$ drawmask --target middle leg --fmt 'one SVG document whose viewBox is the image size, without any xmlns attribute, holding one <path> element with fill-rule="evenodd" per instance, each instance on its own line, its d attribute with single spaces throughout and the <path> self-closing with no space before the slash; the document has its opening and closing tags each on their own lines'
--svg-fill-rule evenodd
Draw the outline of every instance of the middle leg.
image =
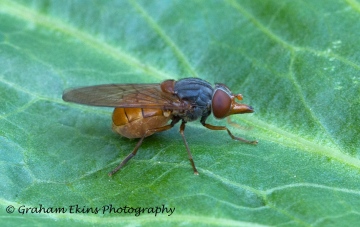
<svg viewBox="0 0 360 227">
<path fill-rule="evenodd" d="M 198 175 L 199 174 L 194 163 L 193 158 L 191 153 L 187 142 L 184 134 L 185 127 L 185 123 L 187 122 L 182 121 L 180 128 L 180 133 L 183 139 L 185 146 L 187 150 L 189 160 L 193 169 L 195 175 Z"/>
</svg>

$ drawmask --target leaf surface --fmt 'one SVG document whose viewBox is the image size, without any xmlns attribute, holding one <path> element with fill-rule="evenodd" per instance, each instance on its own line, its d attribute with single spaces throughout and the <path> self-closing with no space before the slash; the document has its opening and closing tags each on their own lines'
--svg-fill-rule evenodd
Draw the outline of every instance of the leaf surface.
<svg viewBox="0 0 360 227">
<path fill-rule="evenodd" d="M 270 225 L 293 226 L 353 226 L 360 221 L 360 139 L 360 3 L 354 0 L 340 1 L 241 0 L 215 1 L 85 1 L 20 1 L 0 0 L 0 175 L 1 183 L 0 214 L 3 223 L 10 225 L 36 225 L 54 223 L 58 225 L 73 224 L 166 226 L 170 225 L 215 226 L 265 226 Z M 213 83 L 218 82 L 225 83 L 235 93 L 243 93 L 243 102 L 254 107 L 254 114 L 232 116 L 231 123 L 209 118 L 209 123 L 216 125 L 227 125 L 233 134 L 249 139 L 257 139 L 260 144 L 253 146 L 231 140 L 226 132 L 206 130 L 199 122 L 188 122 L 185 133 L 200 175 L 193 175 L 178 127 L 146 138 L 137 155 L 119 172 L 110 179 L 106 174 L 132 151 L 137 141 L 119 137 L 111 131 L 111 109 L 77 105 L 63 102 L 61 98 L 63 90 L 72 87 L 111 83 L 157 83 L 167 79 L 179 79 L 186 77 L 198 77 Z M 154 215 L 155 209 L 176 208 L 172 214 L 165 212 Z M 56 207 L 68 209 L 64 212 L 49 212 Z M 138 217 L 136 208 L 147 208 Z M 14 214 L 7 213 L 11 204 L 15 209 Z"/>
</svg>

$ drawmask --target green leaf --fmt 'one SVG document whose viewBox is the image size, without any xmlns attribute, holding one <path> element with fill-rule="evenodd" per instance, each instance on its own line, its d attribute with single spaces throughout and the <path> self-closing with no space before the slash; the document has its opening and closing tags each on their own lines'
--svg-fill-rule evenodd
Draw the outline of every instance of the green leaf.
<svg viewBox="0 0 360 227">
<path fill-rule="evenodd" d="M 166 1 L 49 1 L 0 0 L 0 181 L 0 208 L 1 222 L 7 225 L 130 225 L 160 226 L 177 225 L 204 226 L 261 226 L 265 225 L 292 226 L 354 226 L 360 222 L 360 116 L 360 3 L 356 0 L 334 1 L 288 0 Z M 226 132 L 206 130 L 199 122 L 188 122 L 185 133 L 200 175 L 193 174 L 178 127 L 146 138 L 137 155 L 120 171 L 111 178 L 106 174 L 132 151 L 138 141 L 121 138 L 111 131 L 111 109 L 65 103 L 61 98 L 63 90 L 71 87 L 110 83 L 150 83 L 186 77 L 199 77 L 212 83 L 219 82 L 227 84 L 234 93 L 242 93 L 246 104 L 253 106 L 256 113 L 232 116 L 231 123 L 210 118 L 209 123 L 216 125 L 227 125 L 234 135 L 258 140 L 259 144 L 254 146 L 231 140 Z M 174 213 L 151 213 L 157 208 L 175 208 Z M 94 214 L 95 209 L 111 208 L 112 212 Z M 148 208 L 138 216 L 134 208 Z M 64 213 L 54 208 L 65 208 Z"/>
</svg>

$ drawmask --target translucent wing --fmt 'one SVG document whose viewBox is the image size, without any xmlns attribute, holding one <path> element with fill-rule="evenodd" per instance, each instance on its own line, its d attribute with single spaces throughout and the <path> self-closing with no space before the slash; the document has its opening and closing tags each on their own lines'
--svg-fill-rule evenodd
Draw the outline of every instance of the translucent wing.
<svg viewBox="0 0 360 227">
<path fill-rule="evenodd" d="M 64 101 L 94 106 L 120 107 L 137 108 L 149 108 L 172 109 L 188 109 L 191 107 L 189 103 L 180 101 L 178 97 L 175 95 L 161 91 L 160 84 L 106 84 L 104 85 L 100 85 L 70 89 L 65 91 L 62 97 Z"/>
</svg>

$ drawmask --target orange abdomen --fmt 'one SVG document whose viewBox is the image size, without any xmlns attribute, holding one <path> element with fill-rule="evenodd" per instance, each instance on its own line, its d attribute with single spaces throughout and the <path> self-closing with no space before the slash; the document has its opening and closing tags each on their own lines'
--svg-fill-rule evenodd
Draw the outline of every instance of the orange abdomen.
<svg viewBox="0 0 360 227">
<path fill-rule="evenodd" d="M 145 136 L 150 136 L 154 132 L 147 132 L 147 130 L 161 127 L 167 124 L 167 122 L 171 119 L 170 112 L 166 112 L 160 109 L 154 109 L 132 108 L 115 108 L 113 112 L 112 121 L 113 119 L 113 130 L 123 136 L 129 138 L 140 138 L 145 134 Z"/>
</svg>

